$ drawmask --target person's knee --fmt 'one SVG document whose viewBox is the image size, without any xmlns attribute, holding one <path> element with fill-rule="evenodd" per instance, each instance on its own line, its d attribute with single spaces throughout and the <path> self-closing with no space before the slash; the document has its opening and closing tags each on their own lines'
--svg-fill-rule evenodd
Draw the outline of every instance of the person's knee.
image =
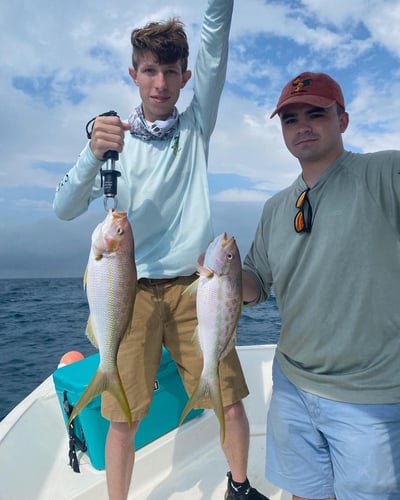
<svg viewBox="0 0 400 500">
<path fill-rule="evenodd" d="M 239 419 L 242 420 L 246 420 L 246 415 L 244 407 L 242 402 L 241 400 L 225 407 L 224 408 L 225 419 L 226 421 Z"/>
<path fill-rule="evenodd" d="M 139 424 L 139 421 L 134 421 L 131 426 L 124 422 L 110 422 L 110 425 L 108 433 L 108 439 L 112 439 L 118 441 L 122 443 L 133 440 Z"/>
</svg>

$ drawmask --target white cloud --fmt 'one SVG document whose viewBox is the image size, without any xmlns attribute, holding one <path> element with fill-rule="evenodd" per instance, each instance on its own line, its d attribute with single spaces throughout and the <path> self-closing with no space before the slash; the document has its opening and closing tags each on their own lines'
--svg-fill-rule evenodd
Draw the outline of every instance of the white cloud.
<svg viewBox="0 0 400 500">
<path fill-rule="evenodd" d="M 365 0 L 353 0 L 350 2 L 347 0 L 336 0 L 334 4 L 331 2 L 327 2 L 324 0 L 301 0 L 301 3 L 306 7 L 307 11 L 317 17 L 321 22 L 333 24 L 339 26 L 347 26 L 351 23 L 353 24 L 366 17 L 374 4 L 382 4 L 381 0 L 374 0 L 366 2 Z"/>
<path fill-rule="evenodd" d="M 265 202 L 269 197 L 265 192 L 261 191 L 254 190 L 236 189 L 231 189 L 222 191 L 216 195 L 212 196 L 213 201 L 224 202 L 245 203 L 252 202 Z"/>
<path fill-rule="evenodd" d="M 334 3 L 323 0 L 236 0 L 231 33 L 231 46 L 227 83 L 221 103 L 216 129 L 211 142 L 209 168 L 211 173 L 240 175 L 251 183 L 251 189 L 239 185 L 231 189 L 223 188 L 213 201 L 217 226 L 233 213 L 230 229 L 235 227 L 249 238 L 247 216 L 254 226 L 263 200 L 273 192 L 291 184 L 300 171 L 297 161 L 289 154 L 282 140 L 279 119 L 269 119 L 283 85 L 296 74 L 307 69 L 330 73 L 342 83 L 350 114 L 350 126 L 344 137 L 347 147 L 362 151 L 399 147 L 400 116 L 397 111 L 400 93 L 400 3 L 396 0 L 338 0 Z M 114 108 L 125 118 L 139 99 L 137 88 L 130 82 L 127 71 L 131 58 L 130 31 L 148 21 L 179 15 L 186 25 L 191 48 L 190 63 L 192 69 L 197 50 L 199 30 L 207 0 L 171 0 L 167 4 L 152 0 L 141 2 L 122 0 L 115 2 L 82 0 L 68 4 L 47 0 L 0 2 L 0 41 L 3 56 L 0 78 L 1 132 L 1 164 L 2 208 L 9 211 L 13 227 L 2 227 L 3 234 L 18 235 L 19 229 L 12 214 L 13 207 L 24 205 L 28 217 L 42 216 L 44 210 L 51 211 L 52 191 L 66 170 L 72 166 L 86 142 L 84 126 L 90 117 Z M 191 98 L 192 81 L 177 104 L 182 111 Z M 42 201 L 35 199 L 31 191 L 38 189 L 49 193 Z M 66 256 L 74 250 L 64 245 L 57 249 Z M 23 231 L 35 227 L 26 224 Z M 13 257 L 19 249 L 13 248 Z"/>
<path fill-rule="evenodd" d="M 16 201 L 16 205 L 20 207 L 30 208 L 34 208 L 39 210 L 42 211 L 47 211 L 51 209 L 53 205 L 49 202 L 44 200 L 21 199 L 20 199 Z"/>
<path fill-rule="evenodd" d="M 212 139 L 210 157 L 210 171 L 217 173 L 234 173 L 250 179 L 254 182 L 263 182 L 271 192 L 282 189 L 298 175 L 299 169 L 297 162 L 288 152 L 283 142 L 278 118 L 270 120 L 269 116 L 273 109 L 274 105 L 271 100 L 268 108 L 261 107 L 249 100 L 243 100 L 233 96 L 225 96 L 221 104 L 217 128 Z"/>
</svg>

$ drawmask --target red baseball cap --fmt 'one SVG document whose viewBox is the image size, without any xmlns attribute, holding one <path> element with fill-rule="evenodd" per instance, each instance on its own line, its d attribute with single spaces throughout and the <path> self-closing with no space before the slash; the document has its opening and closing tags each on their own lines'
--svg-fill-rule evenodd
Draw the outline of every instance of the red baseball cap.
<svg viewBox="0 0 400 500">
<path fill-rule="evenodd" d="M 304 72 L 292 80 L 288 82 L 283 89 L 276 107 L 270 118 L 274 117 L 286 105 L 294 103 L 304 103 L 324 108 L 329 107 L 336 102 L 345 109 L 344 98 L 341 88 L 338 83 L 327 74 L 321 73 Z"/>
</svg>

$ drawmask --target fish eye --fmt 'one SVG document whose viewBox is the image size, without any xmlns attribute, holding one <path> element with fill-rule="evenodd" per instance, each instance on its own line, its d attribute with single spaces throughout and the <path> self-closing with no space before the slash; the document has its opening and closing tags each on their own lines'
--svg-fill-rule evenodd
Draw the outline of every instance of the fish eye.
<svg viewBox="0 0 400 500">
<path fill-rule="evenodd" d="M 233 259 L 233 255 L 234 254 L 231 253 L 227 254 L 227 258 L 228 260 L 232 260 Z"/>
</svg>

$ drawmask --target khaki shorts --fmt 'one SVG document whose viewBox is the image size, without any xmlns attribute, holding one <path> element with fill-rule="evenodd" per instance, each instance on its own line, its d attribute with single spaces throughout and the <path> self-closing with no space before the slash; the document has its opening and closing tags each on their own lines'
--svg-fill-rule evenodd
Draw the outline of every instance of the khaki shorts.
<svg viewBox="0 0 400 500">
<path fill-rule="evenodd" d="M 141 420 L 147 413 L 153 396 L 155 379 L 161 360 L 163 343 L 175 361 L 188 394 L 193 392 L 199 380 L 203 365 L 200 348 L 194 338 L 194 332 L 197 324 L 195 295 L 181 295 L 187 286 L 195 280 L 195 276 L 177 278 L 167 283 L 147 285 L 138 282 L 131 332 L 122 340 L 118 355 L 118 366 L 123 385 L 129 402 L 133 420 Z M 223 405 L 227 406 L 243 399 L 249 393 L 236 350 L 232 349 L 228 355 L 220 362 L 219 368 Z M 115 398 L 107 391 L 102 394 L 102 412 L 105 418 L 115 422 L 125 422 L 126 420 Z M 207 399 L 202 401 L 195 407 L 202 408 L 212 408 L 211 402 Z"/>
</svg>

